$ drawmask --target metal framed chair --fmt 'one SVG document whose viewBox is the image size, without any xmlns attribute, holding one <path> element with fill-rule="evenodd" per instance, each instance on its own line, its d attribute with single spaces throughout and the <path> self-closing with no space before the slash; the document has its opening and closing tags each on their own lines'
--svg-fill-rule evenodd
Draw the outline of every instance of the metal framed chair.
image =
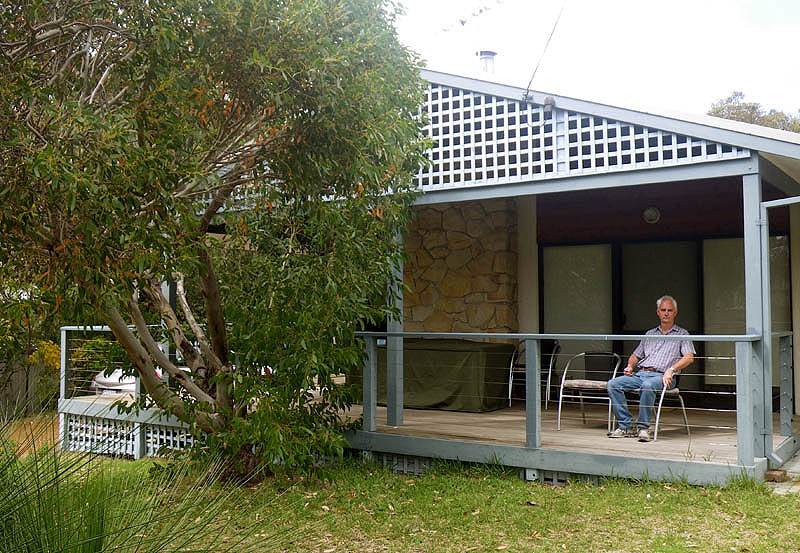
<svg viewBox="0 0 800 553">
<path fill-rule="evenodd" d="M 607 382 L 610 378 L 614 378 L 621 363 L 621 357 L 613 352 L 593 352 L 585 351 L 572 356 L 567 362 L 564 368 L 559 389 L 559 397 L 557 421 L 557 430 L 561 430 L 561 417 L 563 401 L 565 398 L 578 399 L 580 404 L 582 420 L 586 425 L 586 419 L 584 399 L 590 397 L 594 400 L 604 401 L 608 403 L 608 432 L 612 430 L 612 418 L 611 401 L 607 394 Z M 598 360 L 605 368 L 592 368 L 586 371 L 590 375 L 602 376 L 604 378 L 592 379 L 585 378 L 581 379 L 573 378 L 575 371 L 573 363 L 582 358 L 586 360 Z"/>
<path fill-rule="evenodd" d="M 679 402 L 683 417 L 685 427 L 687 435 L 690 436 L 690 428 L 684 402 L 679 388 L 680 375 L 676 375 L 676 386 L 668 390 L 664 388 L 659 397 L 659 401 L 657 406 L 653 441 L 657 440 L 662 407 L 665 398 L 673 399 L 677 399 Z"/>
<path fill-rule="evenodd" d="M 557 357 L 561 350 L 560 344 L 556 341 L 554 344 L 550 357 L 550 361 L 548 365 L 548 372 L 546 381 L 545 402 L 545 409 L 547 409 L 550 398 L 552 384 L 552 380 L 556 367 Z"/>
<path fill-rule="evenodd" d="M 520 341 L 516 349 L 512 355 L 509 368 L 508 391 L 508 405 L 511 406 L 511 402 L 512 391 L 515 375 L 525 378 L 525 372 L 526 366 L 524 358 L 524 341 Z M 550 396 L 551 380 L 556 364 L 557 357 L 561 349 L 560 344 L 555 340 L 552 350 L 549 354 L 549 359 L 546 384 L 545 397 L 545 409 L 547 409 Z"/>
<path fill-rule="evenodd" d="M 653 437 L 653 441 L 657 441 L 660 423 L 662 407 L 665 399 L 675 400 L 679 403 L 684 421 L 684 425 L 687 435 L 690 436 L 690 429 L 684 401 L 681 395 L 679 384 L 681 375 L 675 375 L 676 385 L 670 389 L 662 388 L 661 392 L 658 396 L 658 402 L 655 406 L 655 420 Z M 610 419 L 609 429 L 612 429 L 616 424 L 616 419 L 611 412 Z M 637 389 L 631 392 L 638 394 Z"/>
</svg>

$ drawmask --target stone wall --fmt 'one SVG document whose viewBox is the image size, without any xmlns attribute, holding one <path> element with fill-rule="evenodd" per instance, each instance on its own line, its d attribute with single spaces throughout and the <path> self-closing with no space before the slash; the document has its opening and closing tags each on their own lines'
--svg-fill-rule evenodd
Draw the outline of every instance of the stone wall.
<svg viewBox="0 0 800 553">
<path fill-rule="evenodd" d="M 404 267 L 404 280 L 409 289 L 404 292 L 404 330 L 410 332 L 418 331 L 439 332 L 516 332 L 518 328 L 517 311 L 517 213 L 514 199 L 497 199 L 418 207 L 416 217 L 407 230 L 405 241 L 408 258 Z"/>
</svg>

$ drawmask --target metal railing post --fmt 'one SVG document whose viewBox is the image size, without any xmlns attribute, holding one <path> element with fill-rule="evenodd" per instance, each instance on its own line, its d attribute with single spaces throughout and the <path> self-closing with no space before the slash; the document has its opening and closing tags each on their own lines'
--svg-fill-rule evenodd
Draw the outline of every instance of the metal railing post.
<svg viewBox="0 0 800 553">
<path fill-rule="evenodd" d="M 793 394 L 792 371 L 793 373 L 792 360 L 792 338 L 789 334 L 779 338 L 780 401 L 780 435 L 785 436 L 792 436 L 792 415 L 794 398 Z"/>
<path fill-rule="evenodd" d="M 67 416 L 61 410 L 61 402 L 69 399 L 69 382 L 71 378 L 70 356 L 71 344 L 71 335 L 69 330 L 63 327 L 59 330 L 61 334 L 60 339 L 61 344 L 60 359 L 60 366 L 59 415 L 59 443 L 61 448 L 66 450 L 69 446 L 68 423 Z"/>
<path fill-rule="evenodd" d="M 540 378 L 541 370 L 540 345 L 538 340 L 534 339 L 525 339 L 526 363 L 526 407 L 525 411 L 526 421 L 526 448 L 541 448 L 541 382 Z"/>
<path fill-rule="evenodd" d="M 386 339 L 387 355 L 387 374 L 386 381 L 387 399 L 387 424 L 391 426 L 401 426 L 403 422 L 404 384 L 403 380 L 404 376 L 403 366 L 404 362 L 403 347 L 403 337 L 391 336 Z"/>
<path fill-rule="evenodd" d="M 753 396 L 753 385 L 754 375 L 751 374 L 754 366 L 758 366 L 758 357 L 755 350 L 756 342 L 735 342 L 736 358 L 736 393 L 737 445 L 738 465 L 743 466 L 753 466 L 755 458 L 755 427 L 758 422 L 758 413 Z"/>
<path fill-rule="evenodd" d="M 399 426 L 403 424 L 404 380 L 404 336 L 387 336 L 387 378 L 386 382 L 387 398 L 387 424 L 391 426 Z M 390 316 L 387 321 L 387 331 L 399 333 L 403 332 L 403 261 L 397 261 L 392 268 L 393 275 L 392 288 L 390 295 L 399 317 Z M 395 239 L 402 244 L 402 235 L 398 234 Z"/>
<path fill-rule="evenodd" d="M 70 353 L 72 338 L 69 330 L 65 328 L 61 328 L 61 358 L 60 363 L 61 367 L 60 380 L 60 399 L 70 399 L 70 394 L 68 382 L 71 378 Z"/>
<path fill-rule="evenodd" d="M 770 318 L 764 309 L 769 307 L 769 298 L 765 306 L 763 285 L 769 283 L 769 278 L 763 279 L 764 263 L 769 263 L 768 252 L 762 252 L 763 230 L 761 215 L 762 185 L 758 167 L 759 160 L 757 155 L 752 156 L 752 173 L 742 176 L 743 208 L 743 232 L 745 295 L 745 325 L 746 333 L 761 336 L 761 342 L 752 344 L 751 351 L 754 356 L 749 366 L 747 388 L 739 388 L 739 392 L 752 397 L 753 402 L 751 411 L 753 424 L 757 430 L 755 434 L 756 444 L 754 454 L 758 457 L 764 457 L 772 450 L 767 445 L 767 440 L 771 441 L 771 430 L 768 437 L 766 433 L 767 425 L 766 419 L 772 415 L 766 405 L 768 397 L 771 403 L 771 391 L 765 390 L 766 376 L 770 371 L 761 362 L 765 356 L 769 355 L 769 341 L 770 333 L 768 329 Z"/>
<path fill-rule="evenodd" d="M 362 379 L 363 383 L 362 395 L 363 419 L 363 430 L 373 432 L 376 430 L 377 383 L 377 339 L 373 336 L 368 336 L 364 338 L 367 355 L 364 364 Z"/>
</svg>

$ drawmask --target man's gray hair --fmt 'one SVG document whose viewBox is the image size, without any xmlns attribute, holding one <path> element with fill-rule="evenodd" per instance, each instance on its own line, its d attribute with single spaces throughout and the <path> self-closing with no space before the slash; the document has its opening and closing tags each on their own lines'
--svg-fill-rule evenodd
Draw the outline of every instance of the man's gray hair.
<svg viewBox="0 0 800 553">
<path fill-rule="evenodd" d="M 678 306 L 677 302 L 674 297 L 673 297 L 669 295 L 664 295 L 658 299 L 656 303 L 657 305 L 657 309 L 660 308 L 661 303 L 666 300 L 668 300 L 672 302 L 676 312 L 678 311 Z"/>
</svg>

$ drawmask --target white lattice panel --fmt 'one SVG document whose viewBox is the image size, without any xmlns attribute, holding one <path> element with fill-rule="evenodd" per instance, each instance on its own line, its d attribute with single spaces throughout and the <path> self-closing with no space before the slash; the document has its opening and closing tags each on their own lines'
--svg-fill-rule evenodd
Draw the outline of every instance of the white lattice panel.
<svg viewBox="0 0 800 553">
<path fill-rule="evenodd" d="M 193 439 L 186 428 L 170 426 L 147 424 L 145 431 L 146 448 L 145 453 L 148 457 L 158 456 L 162 449 L 181 451 L 186 449 L 193 444 Z"/>
<path fill-rule="evenodd" d="M 67 427 L 65 448 L 71 451 L 89 452 L 112 455 L 135 456 L 136 446 L 135 433 L 139 424 L 111 418 L 66 414 Z M 141 423 L 144 429 L 145 439 L 145 456 L 158 456 L 161 449 L 174 450 L 184 450 L 192 445 L 193 439 L 186 428 L 159 424 Z"/>
<path fill-rule="evenodd" d="M 67 415 L 66 419 L 67 429 L 66 437 L 67 441 L 66 449 L 73 451 L 91 452 L 104 454 L 133 456 L 135 451 L 134 424 L 129 422 L 96 417 Z"/>
<path fill-rule="evenodd" d="M 697 163 L 750 156 L 749 150 L 705 140 L 596 116 L 555 108 L 549 113 L 541 105 L 430 83 L 423 109 L 429 120 L 425 129 L 434 144 L 428 155 L 432 165 L 421 169 L 416 182 L 425 191 L 489 184 L 502 184 L 629 170 Z"/>
</svg>

